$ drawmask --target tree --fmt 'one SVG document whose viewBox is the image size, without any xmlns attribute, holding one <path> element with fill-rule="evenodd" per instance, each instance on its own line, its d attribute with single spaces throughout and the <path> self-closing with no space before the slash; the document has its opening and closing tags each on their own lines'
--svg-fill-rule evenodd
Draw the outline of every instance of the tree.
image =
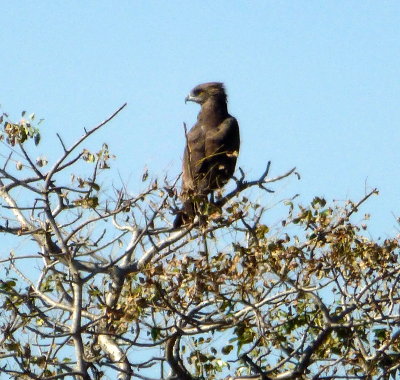
<svg viewBox="0 0 400 380">
<path fill-rule="evenodd" d="M 88 131 L 69 148 L 58 135 L 62 152 L 60 158 L 50 165 L 44 157 L 33 159 L 40 135 L 33 115 L 14 124 L 5 113 L 1 118 L 3 144 L 10 153 L 1 155 L 0 182 L 1 213 L 0 232 L 14 247 L 1 261 L 2 273 L 0 283 L 1 307 L 0 372 L 17 379 L 99 379 L 104 378 L 139 379 L 219 379 L 227 376 L 231 379 L 347 379 L 394 378 L 400 371 L 399 263 L 397 238 L 375 241 L 367 238 L 366 216 L 358 223 L 353 222 L 361 206 L 378 191 L 372 190 L 359 201 L 329 205 L 324 198 L 316 197 L 308 206 L 296 205 L 293 198 L 284 202 L 287 211 L 278 228 L 273 228 L 268 209 L 255 200 L 275 182 L 296 174 L 293 169 L 278 177 L 270 178 L 270 163 L 258 181 L 246 181 L 243 171 L 231 191 L 219 196 L 203 210 L 208 223 L 199 225 L 194 223 L 176 231 L 172 228 L 173 212 L 178 210 L 176 183 L 165 178 L 162 185 L 143 176 L 144 192 L 132 197 L 126 189 L 108 189 L 106 176 L 112 156 L 106 144 L 94 153 L 82 147 L 89 137 L 105 125 L 123 109 L 125 105 L 103 122 Z M 249 192 L 248 188 L 259 188 L 259 192 Z"/>
</svg>

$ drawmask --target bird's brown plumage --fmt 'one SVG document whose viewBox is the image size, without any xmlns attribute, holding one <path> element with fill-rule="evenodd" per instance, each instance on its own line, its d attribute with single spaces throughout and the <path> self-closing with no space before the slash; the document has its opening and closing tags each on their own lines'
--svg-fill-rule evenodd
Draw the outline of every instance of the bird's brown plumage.
<svg viewBox="0 0 400 380">
<path fill-rule="evenodd" d="M 178 227 L 192 219 L 196 212 L 196 200 L 205 199 L 209 193 L 224 186 L 232 176 L 234 172 L 240 144 L 239 127 L 236 119 L 229 114 L 227 108 L 227 98 L 223 84 L 218 82 L 211 82 L 196 86 L 187 97 L 185 101 L 193 101 L 201 105 L 201 109 L 198 115 L 196 123 L 186 136 L 186 147 L 184 152 L 182 182 L 182 192 L 181 197 L 184 203 L 183 209 L 177 216 L 174 225 Z"/>
</svg>

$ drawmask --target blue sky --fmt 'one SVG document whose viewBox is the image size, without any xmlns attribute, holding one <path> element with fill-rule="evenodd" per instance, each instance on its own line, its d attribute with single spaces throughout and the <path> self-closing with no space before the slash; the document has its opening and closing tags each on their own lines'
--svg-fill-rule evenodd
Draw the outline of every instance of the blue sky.
<svg viewBox="0 0 400 380">
<path fill-rule="evenodd" d="M 184 98 L 193 86 L 206 81 L 224 81 L 228 90 L 230 111 L 240 121 L 242 142 L 239 164 L 253 179 L 261 174 L 268 160 L 272 161 L 272 175 L 278 175 L 296 165 L 302 177 L 301 182 L 294 179 L 277 186 L 274 201 L 299 192 L 304 203 L 316 194 L 331 199 L 359 198 L 368 190 L 377 186 L 381 194 L 373 199 L 361 210 L 372 214 L 371 230 L 374 237 L 397 234 L 396 216 L 400 215 L 399 143 L 400 99 L 400 1 L 276 1 L 258 0 L 180 1 L 37 1 L 3 2 L 0 6 L 2 21 L 0 36 L 1 55 L 0 68 L 0 102 L 3 110 L 18 119 L 22 110 L 35 113 L 46 120 L 42 127 L 43 141 L 37 153 L 55 157 L 60 150 L 54 135 L 58 131 L 69 144 L 81 135 L 83 128 L 97 124 L 125 102 L 129 105 L 119 117 L 92 139 L 95 146 L 107 141 L 117 159 L 115 166 L 133 191 L 140 191 L 142 185 L 139 179 L 144 167 L 148 167 L 152 177 L 179 174 L 184 141 L 183 121 L 192 126 L 199 108 L 194 104 L 184 104 Z"/>
</svg>

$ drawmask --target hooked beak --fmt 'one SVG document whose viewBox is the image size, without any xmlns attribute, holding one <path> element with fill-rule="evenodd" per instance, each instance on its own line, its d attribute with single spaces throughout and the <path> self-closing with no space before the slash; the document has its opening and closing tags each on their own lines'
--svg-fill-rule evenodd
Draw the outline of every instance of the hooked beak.
<svg viewBox="0 0 400 380">
<path fill-rule="evenodd" d="M 190 93 L 185 99 L 185 104 L 189 101 L 191 101 L 196 102 L 197 100 L 197 98 L 196 97 L 191 95 Z"/>
</svg>

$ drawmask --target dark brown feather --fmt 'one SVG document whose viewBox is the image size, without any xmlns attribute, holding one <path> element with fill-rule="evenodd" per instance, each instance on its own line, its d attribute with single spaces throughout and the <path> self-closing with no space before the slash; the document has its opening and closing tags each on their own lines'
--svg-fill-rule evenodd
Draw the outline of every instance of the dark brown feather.
<svg viewBox="0 0 400 380">
<path fill-rule="evenodd" d="M 179 227 L 184 223 L 191 221 L 196 213 L 197 204 L 205 200 L 209 193 L 224 186 L 232 176 L 234 172 L 240 145 L 239 127 L 236 119 L 229 114 L 227 108 L 227 97 L 222 83 L 212 82 L 200 85 L 194 88 L 186 99 L 201 104 L 201 109 L 198 115 L 197 122 L 187 134 L 187 141 L 183 161 L 182 190 L 181 198 L 184 204 L 183 210 L 177 216 L 173 226 Z"/>
</svg>

